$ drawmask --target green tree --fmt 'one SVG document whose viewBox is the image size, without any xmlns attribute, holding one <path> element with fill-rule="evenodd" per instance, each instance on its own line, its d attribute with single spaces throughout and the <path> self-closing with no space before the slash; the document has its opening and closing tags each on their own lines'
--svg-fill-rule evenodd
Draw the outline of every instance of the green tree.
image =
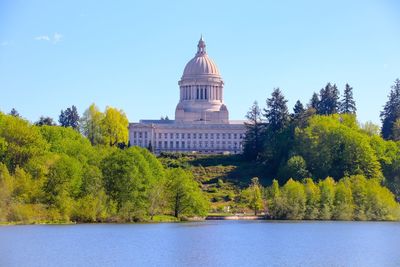
<svg viewBox="0 0 400 267">
<path fill-rule="evenodd" d="M 337 88 L 336 84 L 332 85 L 329 82 L 325 87 L 320 90 L 320 100 L 318 104 L 317 113 L 318 114 L 323 115 L 327 115 L 334 114 L 338 112 L 339 104 L 339 92 Z"/>
<path fill-rule="evenodd" d="M 346 83 L 344 92 L 342 100 L 341 100 L 339 109 L 340 113 L 345 114 L 356 114 L 356 104 L 353 97 L 353 89 L 350 85 Z"/>
<path fill-rule="evenodd" d="M 352 194 L 351 187 L 347 179 L 341 179 L 336 185 L 335 191 L 334 208 L 332 214 L 332 218 L 336 220 L 352 220 L 353 218 L 354 207 Z"/>
<path fill-rule="evenodd" d="M 326 179 L 319 182 L 318 185 L 320 189 L 321 194 L 320 197 L 320 214 L 319 218 L 323 220 L 329 220 L 332 218 L 333 208 L 334 210 L 335 189 L 335 182 L 331 177 L 327 177 Z"/>
<path fill-rule="evenodd" d="M 121 143 L 128 144 L 128 126 L 129 122 L 124 112 L 115 108 L 107 107 L 104 116 L 102 120 L 102 129 L 103 135 L 105 142 L 112 146 L 116 146 Z"/>
<path fill-rule="evenodd" d="M 389 98 L 385 105 L 383 110 L 380 115 L 382 123 L 381 133 L 383 138 L 387 140 L 393 140 L 393 127 L 395 123 L 400 117 L 400 79 L 396 79 L 393 86 L 391 87 L 391 91 L 388 97 Z"/>
<path fill-rule="evenodd" d="M 32 159 L 40 156 L 44 154 L 48 147 L 37 128 L 29 124 L 27 121 L 20 118 L 0 113 L 0 137 L 3 141 L 0 140 L 2 144 L 2 149 L 3 159 L 9 170 L 13 172 L 17 166 L 23 167 Z"/>
<path fill-rule="evenodd" d="M 300 180 L 309 176 L 310 174 L 307 169 L 307 166 L 305 161 L 303 157 L 296 155 L 298 156 L 293 156 L 289 159 L 284 167 L 280 173 L 282 178 L 292 178 L 296 180 Z"/>
<path fill-rule="evenodd" d="M 208 209 L 208 202 L 201 191 L 199 186 L 196 181 L 194 181 L 191 174 L 181 169 L 170 169 L 167 176 L 168 178 L 168 185 L 167 185 L 169 196 L 169 202 L 174 215 L 176 218 L 180 218 L 183 215 L 193 215 L 206 216 Z"/>
<path fill-rule="evenodd" d="M 286 219 L 296 220 L 300 220 L 304 218 L 306 209 L 306 202 L 307 200 L 303 185 L 299 182 L 292 179 L 289 179 L 286 183 L 282 188 L 282 194 L 285 201 L 285 208 L 284 215 Z"/>
<path fill-rule="evenodd" d="M 312 96 L 312 97 L 309 102 L 308 107 L 309 108 L 316 109 L 314 110 L 318 111 L 318 109 L 320 101 L 318 94 L 315 91 Z"/>
<path fill-rule="evenodd" d="M 33 124 L 36 126 L 41 126 L 45 125 L 50 126 L 56 126 L 56 124 L 52 118 L 51 117 L 47 117 L 41 116 L 39 120 Z"/>
<path fill-rule="evenodd" d="M 264 116 L 267 122 L 268 127 L 271 131 L 275 132 L 279 131 L 283 129 L 289 124 L 290 118 L 287 106 L 287 101 L 279 88 L 275 88 L 272 93 L 270 98 L 267 99 L 266 104 L 267 107 L 264 110 Z"/>
<path fill-rule="evenodd" d="M 246 129 L 246 133 L 244 139 L 244 150 L 243 152 L 246 158 L 253 160 L 256 159 L 259 154 L 262 150 L 263 146 L 263 141 L 262 137 L 264 126 L 262 122 L 261 116 L 261 112 L 257 102 L 255 101 L 250 109 L 246 115 L 247 121 L 245 124 Z"/>
<path fill-rule="evenodd" d="M 59 118 L 59 122 L 62 127 L 71 127 L 75 130 L 78 130 L 79 128 L 79 115 L 76 107 L 73 105 L 72 107 L 68 108 L 65 111 L 63 110 L 62 109 Z"/>
<path fill-rule="evenodd" d="M 98 107 L 93 103 L 83 114 L 82 118 L 80 120 L 80 127 L 82 134 L 88 138 L 92 145 L 95 145 L 104 143 L 102 129 L 102 120 L 104 119 L 104 115 L 103 113 L 99 111 Z"/>
<path fill-rule="evenodd" d="M 264 205 L 262 197 L 262 186 L 260 185 L 257 177 L 253 177 L 252 180 L 251 185 L 250 183 L 249 187 L 242 191 L 242 197 L 247 206 L 254 211 L 254 215 L 256 215 L 262 210 Z"/>
<path fill-rule="evenodd" d="M 270 217 L 274 219 L 278 219 L 283 218 L 284 207 L 285 205 L 281 190 L 280 189 L 278 181 L 274 179 L 271 186 L 267 188 L 266 192 L 267 206 L 268 213 Z"/>
<path fill-rule="evenodd" d="M 314 182 L 311 178 L 307 178 L 303 181 L 306 198 L 306 208 L 305 212 L 304 219 L 310 220 L 314 220 L 319 218 L 320 198 L 320 190 L 319 188 Z"/>
</svg>

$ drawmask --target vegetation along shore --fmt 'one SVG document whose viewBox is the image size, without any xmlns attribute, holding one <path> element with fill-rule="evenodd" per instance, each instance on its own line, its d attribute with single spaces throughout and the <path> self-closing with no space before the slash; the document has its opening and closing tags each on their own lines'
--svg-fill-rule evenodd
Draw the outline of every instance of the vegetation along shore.
<svg viewBox="0 0 400 267">
<path fill-rule="evenodd" d="M 356 105 L 350 85 L 346 85 L 341 96 L 336 85 L 329 83 L 318 92 L 313 94 L 309 103 L 304 105 L 298 100 L 291 113 L 287 106 L 287 101 L 279 88 L 275 88 L 262 109 L 256 101 L 248 111 L 243 153 L 239 155 L 205 155 L 174 153 L 153 154 L 151 146 L 147 149 L 131 146 L 128 141 L 128 119 L 123 111 L 109 106 L 102 112 L 93 104 L 80 116 L 75 106 L 62 111 L 57 124 L 51 117 L 41 117 L 37 122 L 32 123 L 22 118 L 14 108 L 9 114 L 0 113 L 0 224 L 17 223 L 151 222 L 188 220 L 194 218 L 233 216 L 263 216 L 270 219 L 311 220 L 400 220 L 400 80 L 396 80 L 390 91 L 388 100 L 381 112 L 382 128 L 370 122 L 361 123 L 356 120 Z"/>
</svg>

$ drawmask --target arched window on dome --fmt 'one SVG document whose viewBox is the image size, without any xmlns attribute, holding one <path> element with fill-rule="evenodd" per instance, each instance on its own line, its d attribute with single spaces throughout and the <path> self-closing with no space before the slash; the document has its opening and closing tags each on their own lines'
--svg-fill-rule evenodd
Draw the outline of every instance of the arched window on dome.
<svg viewBox="0 0 400 267">
<path fill-rule="evenodd" d="M 199 88 L 197 88 L 197 90 L 196 93 L 197 91 L 196 99 L 199 99 Z"/>
</svg>

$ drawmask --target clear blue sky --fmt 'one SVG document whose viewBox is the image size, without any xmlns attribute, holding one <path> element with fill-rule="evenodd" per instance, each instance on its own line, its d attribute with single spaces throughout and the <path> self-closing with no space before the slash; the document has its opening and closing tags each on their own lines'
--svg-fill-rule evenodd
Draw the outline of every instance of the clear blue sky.
<svg viewBox="0 0 400 267">
<path fill-rule="evenodd" d="M 262 107 L 274 87 L 280 87 L 289 101 L 290 110 L 297 99 L 307 103 L 314 91 L 319 91 L 328 81 L 336 83 L 342 91 L 346 82 L 353 86 L 360 121 L 364 122 L 370 120 L 379 124 L 379 113 L 386 100 L 393 81 L 400 76 L 400 0 L 355 1 L 344 0 L 334 1 L 145 1 L 106 1 L 0 0 L 0 110 L 8 113 L 13 106 L 27 119 L 34 121 L 42 115 L 58 118 L 60 110 L 75 104 L 81 113 L 94 101 L 102 110 L 107 105 L 123 109 L 131 122 L 141 119 L 156 119 L 163 115 L 173 118 L 179 96 L 178 83 L 185 65 L 195 54 L 197 42 L 202 32 L 207 44 L 207 51 L 217 64 L 225 82 L 225 101 L 230 111 L 230 119 L 242 119 L 254 100 L 258 100 Z"/>
</svg>

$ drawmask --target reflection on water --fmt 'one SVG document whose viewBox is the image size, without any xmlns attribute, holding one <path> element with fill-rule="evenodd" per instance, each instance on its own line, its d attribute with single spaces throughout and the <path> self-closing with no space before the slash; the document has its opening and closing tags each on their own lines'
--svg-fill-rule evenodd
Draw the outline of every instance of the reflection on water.
<svg viewBox="0 0 400 267">
<path fill-rule="evenodd" d="M 400 223 L 358 222 L 293 222 L 281 221 L 277 222 L 265 221 L 209 221 L 205 222 L 165 224 L 131 224 L 119 225 L 115 224 L 27 226 L 8 226 L 0 227 L 0 266 L 400 266 Z"/>
</svg>

